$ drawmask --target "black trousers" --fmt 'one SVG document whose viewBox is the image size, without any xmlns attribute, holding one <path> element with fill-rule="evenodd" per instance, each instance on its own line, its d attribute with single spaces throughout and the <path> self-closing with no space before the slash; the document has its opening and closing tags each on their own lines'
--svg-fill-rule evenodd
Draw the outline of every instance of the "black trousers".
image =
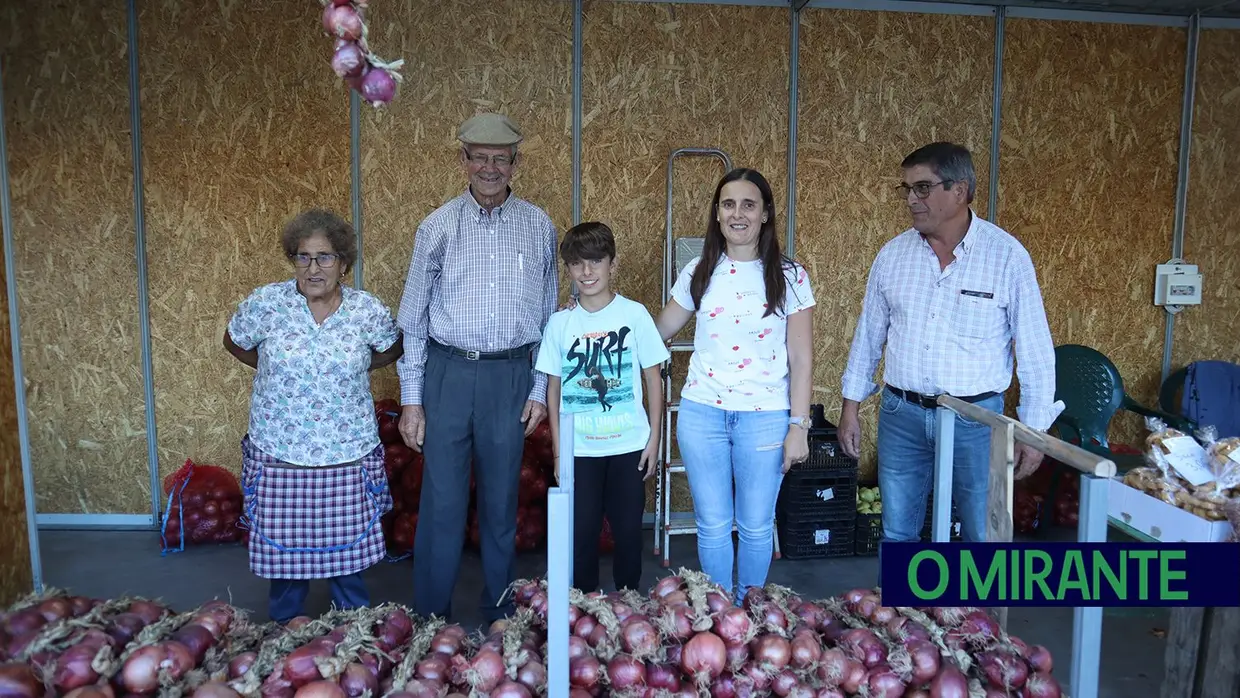
<svg viewBox="0 0 1240 698">
<path fill-rule="evenodd" d="M 480 607 L 487 624 L 512 613 L 511 595 L 504 596 L 515 575 L 515 541 L 520 467 L 525 441 L 521 414 L 533 385 L 531 358 L 471 360 L 432 346 L 428 346 L 423 397 L 426 426 L 423 448 L 424 469 L 413 555 L 414 611 L 422 616 L 449 617 L 463 549 L 470 493 L 471 457 L 476 465 L 477 501 L 483 581 Z"/>
<path fill-rule="evenodd" d="M 615 546 L 613 556 L 613 579 L 617 589 L 641 590 L 642 558 L 642 520 L 645 508 L 644 470 L 639 471 L 640 451 L 605 457 L 574 457 L 574 527 L 573 586 L 587 593 L 599 589 L 599 540 L 604 514 L 610 525 Z"/>
</svg>

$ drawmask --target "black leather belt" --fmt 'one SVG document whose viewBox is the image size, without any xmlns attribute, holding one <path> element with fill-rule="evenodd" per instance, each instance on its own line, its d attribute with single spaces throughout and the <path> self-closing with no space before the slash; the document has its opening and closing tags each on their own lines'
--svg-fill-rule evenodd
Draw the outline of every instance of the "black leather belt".
<svg viewBox="0 0 1240 698">
<path fill-rule="evenodd" d="M 449 346 L 434 340 L 430 338 L 429 343 L 433 346 L 454 356 L 462 357 L 471 360 L 507 360 L 529 358 L 532 350 L 533 344 L 528 344 L 512 349 L 489 352 L 483 352 L 475 350 L 467 350 Z"/>
<path fill-rule="evenodd" d="M 918 405 L 926 409 L 934 409 L 938 407 L 937 396 L 928 396 L 912 391 L 903 390 L 887 384 L 887 390 L 911 403 Z M 994 392 L 987 392 L 978 395 L 968 396 L 951 396 L 968 403 L 975 403 L 987 399 L 998 394 Z"/>
</svg>

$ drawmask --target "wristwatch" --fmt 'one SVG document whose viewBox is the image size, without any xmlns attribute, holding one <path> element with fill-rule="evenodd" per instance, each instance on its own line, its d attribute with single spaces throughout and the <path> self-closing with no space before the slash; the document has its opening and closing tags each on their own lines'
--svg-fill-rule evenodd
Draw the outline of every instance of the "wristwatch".
<svg viewBox="0 0 1240 698">
<path fill-rule="evenodd" d="M 790 426 L 796 426 L 808 431 L 810 426 L 809 421 L 806 417 L 790 417 L 789 422 Z"/>
</svg>

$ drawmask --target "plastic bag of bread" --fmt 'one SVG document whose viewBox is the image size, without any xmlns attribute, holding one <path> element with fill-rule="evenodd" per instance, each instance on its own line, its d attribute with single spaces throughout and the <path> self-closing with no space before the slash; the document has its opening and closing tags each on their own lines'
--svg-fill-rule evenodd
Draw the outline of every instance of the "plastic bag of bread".
<svg viewBox="0 0 1240 698">
<path fill-rule="evenodd" d="M 1230 500 L 1224 507 L 1224 512 L 1227 519 L 1233 528 L 1232 537 L 1232 542 L 1240 542 L 1240 496 Z"/>
<path fill-rule="evenodd" d="M 1126 485 L 1167 503 L 1178 506 L 1176 496 L 1177 492 L 1183 491 L 1183 487 L 1179 483 L 1177 478 L 1167 479 L 1158 468 L 1147 466 L 1131 468 L 1124 476 L 1123 480 Z"/>
<path fill-rule="evenodd" d="M 1181 431 L 1167 426 L 1162 420 L 1156 417 L 1147 417 L 1145 421 L 1150 433 L 1146 440 L 1147 450 L 1147 458 L 1164 473 L 1164 478 L 1170 481 L 1178 476 L 1194 487 L 1205 485 L 1214 479 L 1207 463 L 1206 450 L 1197 440 Z"/>
<path fill-rule="evenodd" d="M 1207 463 L 1214 480 L 1212 484 L 1214 494 L 1226 497 L 1240 496 L 1240 437 L 1229 437 L 1221 439 L 1208 438 L 1207 447 Z M 1212 438 L 1214 428 L 1209 426 L 1211 433 L 1206 435 Z"/>
</svg>

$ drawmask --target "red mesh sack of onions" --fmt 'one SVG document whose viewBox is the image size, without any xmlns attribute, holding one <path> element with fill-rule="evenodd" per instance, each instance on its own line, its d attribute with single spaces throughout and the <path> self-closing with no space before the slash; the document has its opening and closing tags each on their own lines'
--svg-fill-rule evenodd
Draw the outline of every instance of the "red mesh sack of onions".
<svg viewBox="0 0 1240 698">
<path fill-rule="evenodd" d="M 369 30 L 362 15 L 367 6 L 365 0 L 319 0 L 323 6 L 322 23 L 325 34 L 335 39 L 331 64 L 333 71 L 352 89 L 358 92 L 366 102 L 377 108 L 388 103 L 395 97 L 397 86 L 403 79 L 398 71 L 404 60 L 385 62 L 376 56 L 368 47 Z"/>
<path fill-rule="evenodd" d="M 164 554 L 181 550 L 186 544 L 196 545 L 212 543 L 234 543 L 243 540 L 245 532 L 239 525 L 243 509 L 243 495 L 236 476 L 229 471 L 218 466 L 195 463 L 188 458 L 183 466 L 164 480 L 164 492 L 168 498 L 161 530 L 161 540 Z"/>
</svg>

